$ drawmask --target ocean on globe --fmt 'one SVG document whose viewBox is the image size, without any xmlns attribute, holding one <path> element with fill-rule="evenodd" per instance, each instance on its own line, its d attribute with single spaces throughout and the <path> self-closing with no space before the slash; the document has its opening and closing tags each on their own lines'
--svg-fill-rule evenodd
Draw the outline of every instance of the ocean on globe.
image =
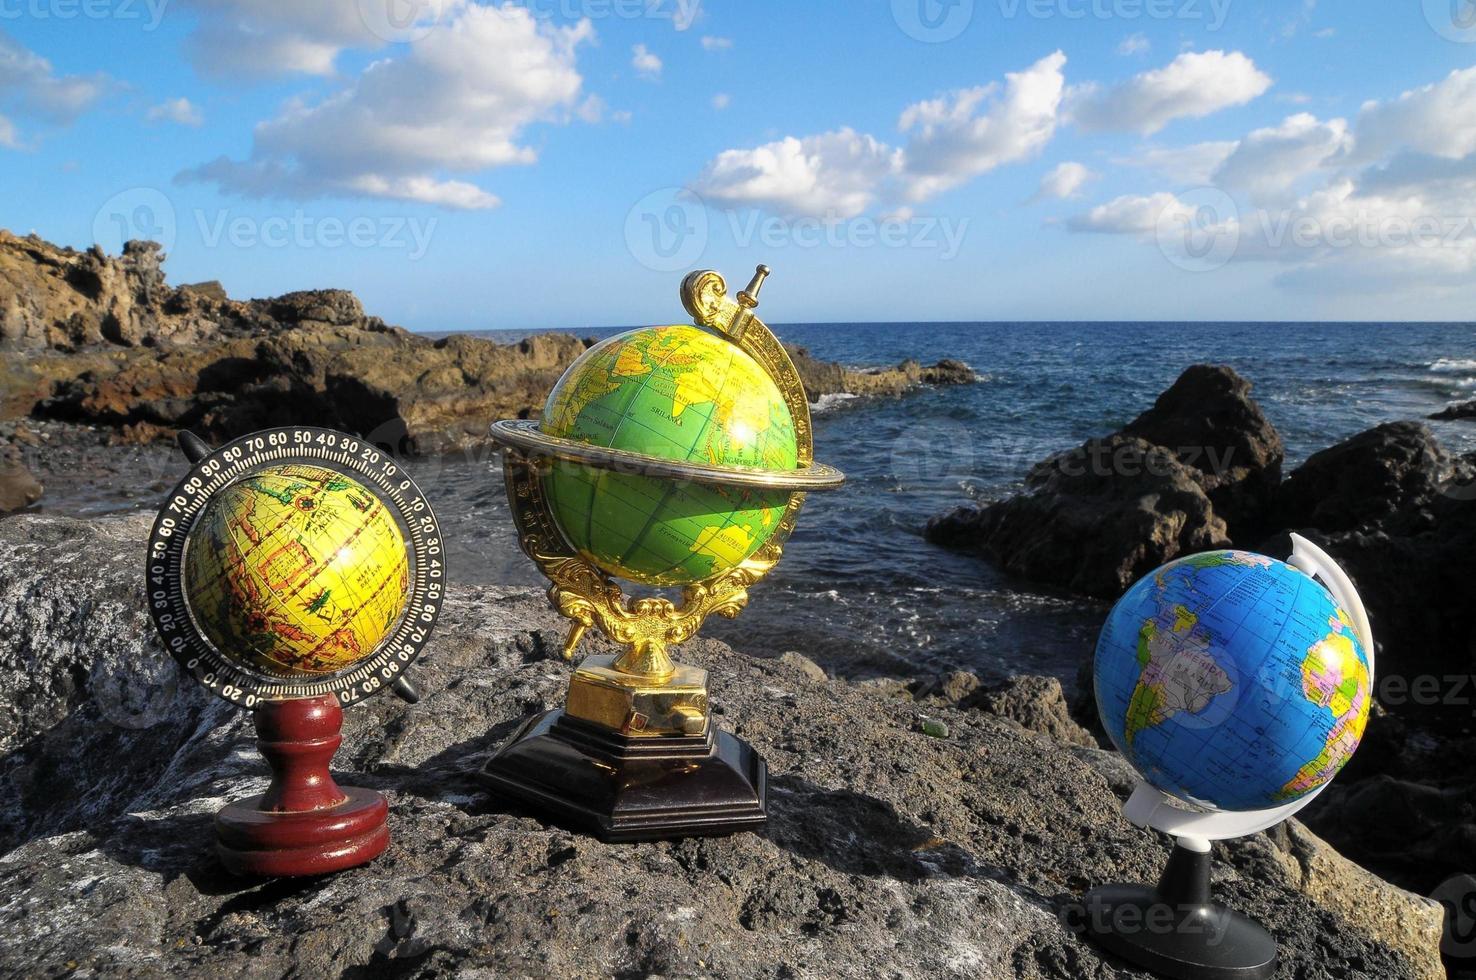
<svg viewBox="0 0 1476 980">
<path fill-rule="evenodd" d="M 543 433 L 599 447 L 709 465 L 794 470 L 797 464 L 797 442 L 793 418 L 776 384 L 757 362 L 735 344 L 697 327 L 676 325 L 635 330 L 610 338 L 589 349 L 568 369 L 549 396 L 540 426 Z M 775 532 L 789 500 L 789 491 L 676 481 L 557 460 L 544 478 L 545 493 L 562 534 L 581 555 L 611 575 L 654 586 L 683 585 L 701 581 L 738 565 L 761 547 Z"/>
<path fill-rule="evenodd" d="M 1097 643 L 1094 668 L 1095 694 L 1102 723 L 1116 746 L 1149 784 L 1196 807 L 1227 811 L 1261 810 L 1292 802 L 1328 782 L 1348 760 L 1361 739 L 1370 707 L 1372 665 L 1349 616 L 1317 581 L 1285 562 L 1243 551 L 1222 550 L 1188 556 L 1166 564 L 1131 587 L 1111 611 Z"/>
<path fill-rule="evenodd" d="M 190 533 L 184 559 L 185 592 L 194 618 L 209 641 L 224 655 L 247 667 L 279 676 L 319 675 L 340 672 L 373 653 L 399 622 L 407 602 L 410 578 L 408 549 L 399 525 L 380 499 L 355 480 L 336 471 L 312 465 L 282 463 L 243 477 L 214 493 Z"/>
</svg>

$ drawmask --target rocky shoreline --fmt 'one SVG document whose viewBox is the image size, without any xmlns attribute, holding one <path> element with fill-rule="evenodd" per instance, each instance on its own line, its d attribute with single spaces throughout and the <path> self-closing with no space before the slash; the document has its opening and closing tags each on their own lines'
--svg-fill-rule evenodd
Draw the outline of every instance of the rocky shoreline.
<svg viewBox="0 0 1476 980">
<path fill-rule="evenodd" d="M 279 423 L 314 424 L 355 432 L 402 455 L 473 451 L 487 447 L 487 422 L 504 417 L 536 417 L 550 388 L 567 366 L 594 341 L 565 334 L 537 334 L 510 345 L 461 334 L 429 339 L 368 316 L 353 293 L 331 289 L 297 292 L 269 299 L 233 301 L 217 283 L 170 286 L 165 280 L 158 244 L 131 240 L 117 258 L 93 249 L 82 252 L 0 232 L 0 427 L 0 494 L 0 513 L 26 506 L 40 496 L 39 482 L 21 467 L 29 423 L 56 423 L 47 431 L 91 445 L 90 431 L 104 430 L 110 443 L 144 444 L 167 439 L 184 427 L 216 442 Z M 802 348 L 791 349 L 812 399 L 841 394 L 894 397 L 923 384 L 969 384 L 976 379 L 968 365 L 948 360 L 926 367 L 910 361 L 886 369 L 858 370 L 813 358 Z"/>
<path fill-rule="evenodd" d="M 988 690 L 962 674 L 905 691 L 833 679 L 799 654 L 756 662 L 711 639 L 684 645 L 682 657 L 711 671 L 717 717 L 763 752 L 771 768 L 771 824 L 762 834 L 610 847 L 547 824 L 490 796 L 470 776 L 523 715 L 558 703 L 568 676 L 557 655 L 563 627 L 538 590 L 452 587 L 436 637 L 415 672 L 424 697 L 414 706 L 380 696 L 349 712 L 337 766 L 345 780 L 389 795 L 394 842 L 375 864 L 321 879 L 259 883 L 227 877 L 209 847 L 211 814 L 226 800 L 262 789 L 266 767 L 252 749 L 249 720 L 178 675 L 149 627 L 139 569 L 146 515 L 83 521 L 23 513 L 0 521 L 0 865 L 7 942 L 0 946 L 0 972 L 10 975 L 294 975 L 649 976 L 1146 977 L 1077 939 L 1065 912 L 1085 888 L 1108 881 L 1154 879 L 1168 853 L 1165 839 L 1127 825 L 1118 809 L 1133 780 L 1122 758 L 1101 748 L 1069 718 L 1057 682 L 1025 677 Z M 1281 945 L 1283 978 L 1438 978 L 1439 907 L 1360 870 L 1295 820 L 1272 832 L 1216 846 L 1216 897 L 1264 922 Z"/>
<path fill-rule="evenodd" d="M 1362 747 L 1332 786 L 1301 815 L 1350 857 L 1408 887 L 1427 893 L 1454 872 L 1476 868 L 1476 774 L 1463 762 L 1476 748 L 1476 630 L 1470 622 L 1471 583 L 1476 580 L 1476 456 L 1451 456 L 1419 421 L 1389 422 L 1314 454 L 1283 479 L 1282 439 L 1250 394 L 1251 385 L 1229 368 L 1199 365 L 1189 368 L 1152 407 L 1119 431 L 1048 458 L 1031 469 L 1022 494 L 936 516 L 927 527 L 930 541 L 977 553 L 1022 578 L 1112 601 L 1151 569 L 1184 553 L 1233 546 L 1284 556 L 1289 552 L 1288 531 L 1302 534 L 1326 549 L 1351 574 L 1367 606 L 1378 647 L 1378 701 Z M 1095 723 L 1089 682 L 1073 710 L 1085 724 Z"/>
</svg>

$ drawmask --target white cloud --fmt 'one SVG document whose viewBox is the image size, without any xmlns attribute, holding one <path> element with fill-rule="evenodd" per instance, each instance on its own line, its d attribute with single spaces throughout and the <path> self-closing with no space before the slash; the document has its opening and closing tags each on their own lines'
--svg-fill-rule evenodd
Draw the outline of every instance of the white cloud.
<svg viewBox="0 0 1476 980">
<path fill-rule="evenodd" d="M 26 48 L 0 31 L 0 107 L 16 114 L 58 124 L 69 124 L 104 96 L 109 88 L 109 77 L 100 73 L 89 75 L 57 75 L 49 61 Z M 0 116 L 0 145 L 18 149 L 24 143 L 13 120 L 6 116 Z"/>
<path fill-rule="evenodd" d="M 726 93 L 717 93 L 712 96 L 711 103 L 713 109 L 719 111 L 725 110 L 731 103 L 731 97 Z"/>
<path fill-rule="evenodd" d="M 709 163 L 693 187 L 704 198 L 725 206 L 758 206 L 789 214 L 851 218 L 865 211 L 874 201 L 882 185 L 899 174 L 902 164 L 902 152 L 848 128 L 802 139 L 790 137 L 748 150 L 726 150 Z"/>
<path fill-rule="evenodd" d="M 1234 140 L 1224 141 L 1208 141 L 1181 147 L 1148 146 L 1133 156 L 1117 158 L 1116 163 L 1151 170 L 1177 184 L 1188 185 L 1210 184 L 1214 174 L 1239 144 Z"/>
<path fill-rule="evenodd" d="M 1384 102 L 1370 101 L 1361 108 L 1357 122 L 1356 158 L 1363 160 L 1375 159 L 1399 147 L 1448 158 L 1461 157 L 1476 151 L 1476 67 L 1451 72 L 1445 79 L 1419 89 L 1405 92 L 1395 100 Z"/>
<path fill-rule="evenodd" d="M 1069 104 L 1073 121 L 1087 132 L 1122 131 L 1151 135 L 1175 119 L 1202 117 L 1231 106 L 1244 104 L 1264 93 L 1271 85 L 1270 77 L 1258 69 L 1250 58 L 1238 52 L 1211 51 L 1182 53 L 1165 67 L 1146 71 L 1127 81 L 1105 89 L 1093 83 L 1073 88 Z"/>
<path fill-rule="evenodd" d="M 1214 174 L 1215 183 L 1228 189 L 1247 191 L 1254 201 L 1273 200 L 1291 189 L 1299 179 L 1322 169 L 1335 157 L 1344 152 L 1351 143 L 1346 122 L 1340 118 L 1322 122 L 1306 112 L 1287 117 L 1279 126 L 1255 130 L 1244 138 L 1228 156 Z"/>
<path fill-rule="evenodd" d="M 151 122 L 166 121 L 188 126 L 197 127 L 203 124 L 203 116 L 199 108 L 184 97 L 166 100 L 149 108 L 146 113 L 146 119 Z"/>
<path fill-rule="evenodd" d="M 957 91 L 907 107 L 900 116 L 899 128 L 911 137 L 905 148 L 896 148 L 874 137 L 846 128 L 814 136 L 790 137 L 750 149 L 729 149 L 711 160 L 692 188 L 713 202 L 727 206 L 754 205 L 792 214 L 852 217 L 879 203 L 915 203 L 1003 164 L 1031 158 L 1048 142 L 1055 131 L 1064 84 L 1061 70 L 1066 57 L 1058 51 L 1020 72 L 1006 74 L 1004 83 Z"/>
<path fill-rule="evenodd" d="M 1126 56 L 1132 56 L 1147 53 L 1150 49 L 1151 45 L 1147 37 L 1142 33 L 1135 33 L 1125 38 L 1118 46 L 1116 50 L 1119 55 Z"/>
<path fill-rule="evenodd" d="M 701 47 L 708 51 L 713 51 L 731 49 L 733 45 L 733 41 L 727 37 L 705 35 L 700 38 Z"/>
<path fill-rule="evenodd" d="M 1166 191 L 1149 195 L 1124 195 L 1070 218 L 1066 225 L 1075 231 L 1115 234 L 1152 235 L 1165 209 L 1177 210 L 1183 207 L 1176 196 Z"/>
<path fill-rule="evenodd" d="M 541 121 L 566 122 L 590 106 L 580 102 L 582 79 L 576 67 L 576 48 L 594 36 L 588 21 L 560 28 L 538 20 L 528 10 L 509 4 L 502 7 L 466 6 L 457 18 L 416 41 L 403 57 L 373 62 L 356 81 L 313 104 L 294 99 L 274 118 L 256 126 L 250 158 L 241 162 L 222 158 L 181 174 L 178 179 L 213 181 L 225 190 L 252 196 L 310 197 L 335 194 L 367 195 L 465 208 L 494 207 L 498 199 L 474 185 L 444 176 L 449 172 L 469 173 L 496 166 L 533 163 L 537 153 L 519 140 L 525 127 Z"/>
<path fill-rule="evenodd" d="M 335 60 L 341 51 L 352 48 L 378 49 L 391 40 L 414 38 L 440 18 L 448 21 L 457 17 L 466 0 L 448 0 L 396 8 L 393 0 L 367 0 L 360 2 L 307 3 L 297 0 L 179 0 L 180 5 L 198 15 L 198 26 L 187 42 L 186 51 L 196 70 L 207 77 L 266 76 L 289 73 L 329 76 L 335 72 Z M 408 11 L 417 15 L 418 24 L 403 25 L 391 17 Z"/>
<path fill-rule="evenodd" d="M 1476 70 L 1461 72 L 1388 101 L 1368 102 L 1353 127 L 1340 119 L 1321 121 L 1306 113 L 1291 116 L 1276 126 L 1254 131 L 1233 145 L 1211 177 L 1219 187 L 1195 191 L 1210 207 L 1190 207 L 1185 198 L 1168 192 L 1120 197 L 1071 218 L 1067 224 L 1073 231 L 1121 234 L 1154 241 L 1168 255 L 1175 245 L 1154 236 L 1165 215 L 1176 220 L 1167 227 L 1188 229 L 1200 245 L 1210 236 L 1233 231 L 1234 248 L 1224 256 L 1229 261 L 1276 263 L 1276 284 L 1301 290 L 1378 291 L 1387 299 L 1408 291 L 1470 291 L 1476 277 L 1476 113 L 1470 97 L 1476 94 Z M 1307 190 L 1305 185 L 1316 176 L 1321 182 Z"/>
<path fill-rule="evenodd" d="M 1081 188 L 1090 180 L 1098 176 L 1086 166 L 1077 162 L 1068 161 L 1059 164 L 1044 176 L 1034 197 L 1039 200 L 1050 199 L 1068 199 L 1080 196 Z"/>
<path fill-rule="evenodd" d="M 632 50 L 633 55 L 631 64 L 642 77 L 653 79 L 659 77 L 663 67 L 663 62 L 658 56 L 648 50 L 644 44 L 636 44 Z"/>
<path fill-rule="evenodd" d="M 1067 58 L 1059 50 L 1020 72 L 1006 73 L 1003 91 L 995 84 L 957 91 L 942 97 L 910 105 L 900 116 L 899 129 L 912 135 L 906 150 L 907 197 L 917 202 L 1004 164 L 1030 158 L 1046 145 L 1056 130 L 1064 87 L 1062 69 Z"/>
</svg>

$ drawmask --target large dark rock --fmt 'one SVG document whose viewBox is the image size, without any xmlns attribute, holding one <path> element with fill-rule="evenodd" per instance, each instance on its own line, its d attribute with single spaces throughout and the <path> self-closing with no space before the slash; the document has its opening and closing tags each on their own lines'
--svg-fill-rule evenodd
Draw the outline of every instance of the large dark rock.
<svg viewBox="0 0 1476 980">
<path fill-rule="evenodd" d="M 266 782 L 247 719 L 180 678 L 152 637 L 142 599 L 143 517 L 87 523 L 22 514 L 0 522 L 0 913 L 0 972 L 8 975 L 209 976 L 440 975 L 481 971 L 490 976 L 887 976 L 1146 977 L 1101 957 L 1062 926 L 1061 910 L 1091 884 L 1156 877 L 1168 852 L 1164 840 L 1125 824 L 1118 811 L 1131 774 L 1116 754 L 1040 736 L 988 713 L 937 705 L 948 739 L 916 733 L 906 702 L 807 671 L 797 660 L 755 662 L 712 640 L 687 644 L 682 657 L 710 670 L 720 723 L 752 741 L 771 764 L 771 823 L 765 832 L 720 839 L 607 846 L 562 830 L 488 795 L 471 775 L 524 715 L 559 702 L 569 674 L 556 658 L 563 629 L 538 590 L 451 588 L 436 637 L 415 672 L 424 698 L 413 707 L 383 696 L 350 710 L 336 766 L 344 781 L 388 794 L 394 841 L 373 865 L 316 880 L 263 882 L 230 879 L 210 849 L 212 813 L 226 800 L 259 791 Z M 1217 848 L 1216 895 L 1266 923 L 1281 944 L 1283 977 L 1436 977 L 1439 909 L 1365 874 L 1293 822 L 1280 837 L 1263 835 Z"/>
<path fill-rule="evenodd" d="M 1115 598 L 1140 576 L 1179 555 L 1228 545 L 1232 535 L 1248 533 L 1263 526 L 1280 476 L 1284 452 L 1281 438 L 1250 396 L 1250 383 L 1225 366 L 1197 365 L 1188 368 L 1152 407 L 1116 433 L 1039 462 L 1027 476 L 1025 493 L 1000 501 L 964 507 L 929 521 L 925 537 L 938 544 L 984 554 L 1006 571 L 1030 580 L 1104 598 Z"/>
<path fill-rule="evenodd" d="M 962 508 L 928 521 L 926 539 L 953 548 L 980 552 L 1011 574 L 1103 598 L 1115 598 L 1131 583 L 1155 567 L 1182 554 L 1228 545 L 1228 529 L 1209 500 L 1200 471 L 1182 463 L 1175 453 L 1137 438 L 1115 435 L 1057 455 L 1035 466 L 1027 477 L 1027 492 L 999 502 Z"/>
<path fill-rule="evenodd" d="M 1266 508 L 1280 481 L 1285 448 L 1279 434 L 1250 395 L 1252 384 L 1229 367 L 1201 364 L 1188 367 L 1167 391 L 1160 395 L 1153 406 L 1123 428 L 1122 434 L 1135 436 L 1174 452 L 1181 461 L 1199 472 L 1207 495 L 1233 536 L 1242 536 L 1261 525 Z"/>
<path fill-rule="evenodd" d="M 1293 472 L 1277 493 L 1275 512 L 1277 526 L 1287 528 L 1312 528 L 1331 533 L 1382 523 L 1400 514 L 1410 514 L 1425 508 L 1457 475 L 1458 463 L 1443 450 L 1428 427 L 1412 420 L 1382 424 L 1312 455 Z"/>
</svg>

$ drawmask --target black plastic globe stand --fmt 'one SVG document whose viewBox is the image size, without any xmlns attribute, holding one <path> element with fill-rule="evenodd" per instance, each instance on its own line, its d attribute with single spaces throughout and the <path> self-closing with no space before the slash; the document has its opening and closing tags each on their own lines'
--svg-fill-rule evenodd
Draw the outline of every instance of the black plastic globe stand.
<svg viewBox="0 0 1476 980">
<path fill-rule="evenodd" d="M 1176 980 L 1265 980 L 1273 975 L 1277 959 L 1276 941 L 1257 921 L 1210 901 L 1210 852 L 1194 850 L 1177 841 L 1157 886 L 1117 884 L 1101 886 L 1087 891 L 1077 912 L 1082 917 L 1076 928 L 1099 947 L 1158 975 Z"/>
</svg>

